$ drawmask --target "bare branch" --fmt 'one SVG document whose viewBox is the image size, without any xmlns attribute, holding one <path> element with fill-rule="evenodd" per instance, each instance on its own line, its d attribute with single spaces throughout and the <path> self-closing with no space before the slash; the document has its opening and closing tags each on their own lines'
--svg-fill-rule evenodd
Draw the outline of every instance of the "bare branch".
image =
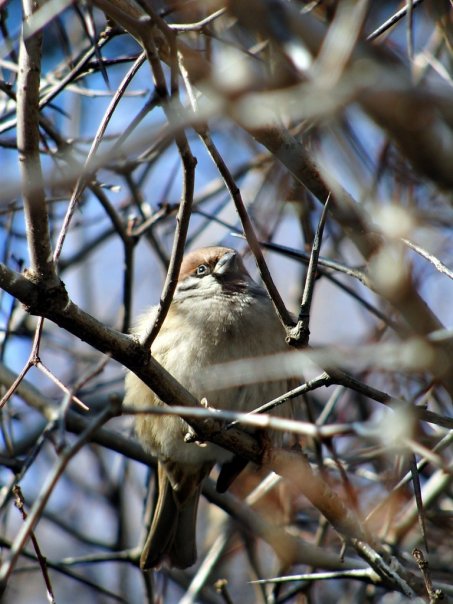
<svg viewBox="0 0 453 604">
<path fill-rule="evenodd" d="M 13 570 L 20 553 L 36 524 L 42 511 L 54 489 L 57 482 L 61 476 L 67 465 L 82 447 L 93 432 L 104 423 L 112 416 L 112 409 L 108 408 L 90 423 L 85 431 L 75 443 L 64 453 L 56 464 L 53 471 L 49 476 L 42 488 L 40 495 L 32 507 L 27 518 L 15 538 L 8 556 L 0 567 L 0 590 L 2 594 L 6 587 L 8 578 Z"/>
<path fill-rule="evenodd" d="M 198 132 L 221 175 L 233 199 L 242 224 L 247 241 L 255 257 L 262 279 L 273 302 L 277 313 L 286 331 L 292 326 L 294 322 L 283 301 L 274 283 L 266 263 L 245 206 L 239 189 L 235 183 L 222 157 L 213 142 L 207 130 L 203 129 Z"/>
<path fill-rule="evenodd" d="M 17 108 L 18 119 L 17 130 L 17 142 L 22 178 L 22 190 L 27 226 L 31 276 L 37 279 L 43 279 L 54 285 L 58 284 L 53 262 L 50 240 L 44 186 L 39 153 L 39 90 L 41 66 L 41 55 L 42 33 L 38 32 L 26 38 L 23 31 L 19 53 L 19 62 Z M 35 9 L 34 3 L 28 0 L 24 0 L 23 8 L 24 12 L 24 23 L 31 18 Z"/>
</svg>

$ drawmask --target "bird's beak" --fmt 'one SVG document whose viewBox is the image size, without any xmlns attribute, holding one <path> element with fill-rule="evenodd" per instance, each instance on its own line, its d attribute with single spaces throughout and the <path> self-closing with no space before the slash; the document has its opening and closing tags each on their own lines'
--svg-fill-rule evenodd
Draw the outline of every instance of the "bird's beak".
<svg viewBox="0 0 453 604">
<path fill-rule="evenodd" d="M 231 251 L 224 254 L 218 261 L 213 272 L 218 275 L 223 275 L 230 272 L 236 272 L 240 269 L 238 261 L 238 255 L 235 251 Z"/>
<path fill-rule="evenodd" d="M 232 250 L 225 253 L 217 262 L 212 275 L 219 277 L 223 281 L 234 281 L 239 282 L 252 280 L 244 265 L 240 254 L 234 250 Z"/>
</svg>

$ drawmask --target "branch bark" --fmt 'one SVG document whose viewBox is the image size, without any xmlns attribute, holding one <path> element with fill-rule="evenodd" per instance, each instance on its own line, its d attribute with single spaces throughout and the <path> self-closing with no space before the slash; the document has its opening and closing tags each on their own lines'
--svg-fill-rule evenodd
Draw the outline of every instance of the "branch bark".
<svg viewBox="0 0 453 604">
<path fill-rule="evenodd" d="M 41 65 L 41 57 L 42 35 L 40 31 L 26 37 L 25 32 L 25 26 L 32 16 L 36 8 L 36 4 L 31 0 L 24 0 L 23 4 L 24 20 L 20 43 L 19 58 L 19 69 L 17 87 L 17 143 L 22 183 L 22 191 L 27 231 L 27 236 L 30 259 L 30 277 L 37 279 L 44 279 L 50 283 L 56 284 L 57 280 L 52 254 L 48 224 L 48 217 L 39 151 L 39 96 Z"/>
</svg>

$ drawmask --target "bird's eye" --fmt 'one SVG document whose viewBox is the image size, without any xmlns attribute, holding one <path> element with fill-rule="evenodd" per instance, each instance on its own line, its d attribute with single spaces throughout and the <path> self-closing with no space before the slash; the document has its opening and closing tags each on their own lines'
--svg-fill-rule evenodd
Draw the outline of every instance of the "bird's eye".
<svg viewBox="0 0 453 604">
<path fill-rule="evenodd" d="M 209 269 L 208 265 L 204 264 L 202 264 L 198 266 L 196 270 L 196 275 L 200 277 L 201 277 L 209 273 Z"/>
</svg>

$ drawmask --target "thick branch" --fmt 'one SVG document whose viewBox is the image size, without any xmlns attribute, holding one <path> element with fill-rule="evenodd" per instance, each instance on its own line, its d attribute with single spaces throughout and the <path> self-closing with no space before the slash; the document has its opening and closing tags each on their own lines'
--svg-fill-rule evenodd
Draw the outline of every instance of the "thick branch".
<svg viewBox="0 0 453 604">
<path fill-rule="evenodd" d="M 26 222 L 31 272 L 32 276 L 55 283 L 56 277 L 51 248 L 48 224 L 48 218 L 39 151 L 39 91 L 41 64 L 41 55 L 42 35 L 40 31 L 26 38 L 22 31 L 19 54 L 19 68 L 17 88 L 17 143 L 22 181 L 22 191 Z M 23 6 L 25 23 L 29 20 L 33 13 L 36 4 L 30 0 L 24 0 Z"/>
</svg>

